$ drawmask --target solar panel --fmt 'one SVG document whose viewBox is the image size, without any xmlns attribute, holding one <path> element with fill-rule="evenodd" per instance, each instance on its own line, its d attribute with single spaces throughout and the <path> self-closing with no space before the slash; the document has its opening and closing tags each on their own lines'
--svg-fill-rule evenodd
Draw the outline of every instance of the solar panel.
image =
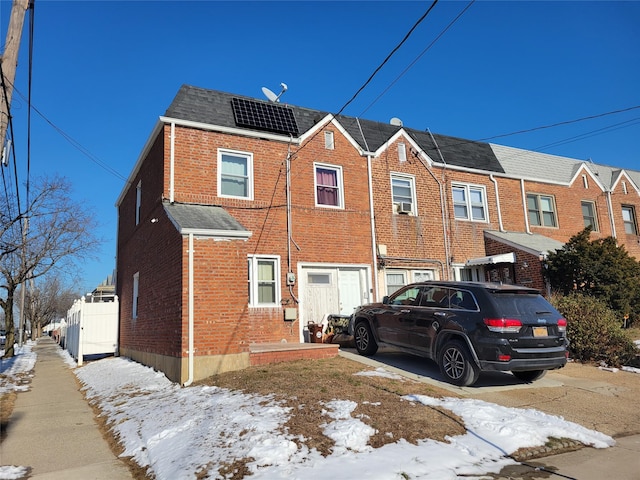
<svg viewBox="0 0 640 480">
<path fill-rule="evenodd" d="M 279 133 L 298 135 L 298 127 L 292 109 L 284 106 L 238 98 L 232 98 L 232 105 L 237 126 L 252 128 Z"/>
</svg>

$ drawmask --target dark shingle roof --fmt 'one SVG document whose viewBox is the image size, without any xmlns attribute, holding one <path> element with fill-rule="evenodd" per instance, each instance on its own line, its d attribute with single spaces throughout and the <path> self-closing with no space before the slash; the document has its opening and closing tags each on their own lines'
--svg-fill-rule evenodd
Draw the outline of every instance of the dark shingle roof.
<svg viewBox="0 0 640 480">
<path fill-rule="evenodd" d="M 164 115 L 168 117 L 224 127 L 237 128 L 231 102 L 231 98 L 241 98 L 257 102 L 270 103 L 266 101 L 223 92 L 183 85 Z M 441 162 L 441 158 L 428 132 L 408 128 L 379 122 L 340 115 L 335 118 L 354 139 L 363 150 L 373 152 L 382 146 L 402 127 L 428 156 L 436 162 Z M 489 144 L 435 134 L 434 136 L 445 162 L 449 165 L 477 169 L 494 172 L 505 173 Z M 292 109 L 300 134 L 307 132 L 319 121 L 326 117 L 330 113 L 286 104 L 279 104 Z"/>
</svg>

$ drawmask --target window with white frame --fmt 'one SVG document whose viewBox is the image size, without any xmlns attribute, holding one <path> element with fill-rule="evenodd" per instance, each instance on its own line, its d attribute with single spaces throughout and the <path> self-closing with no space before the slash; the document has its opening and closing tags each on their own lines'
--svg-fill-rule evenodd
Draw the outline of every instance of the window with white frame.
<svg viewBox="0 0 640 480">
<path fill-rule="evenodd" d="M 413 278 L 413 282 L 420 282 L 434 280 L 435 278 L 435 271 L 431 270 L 418 271 L 417 270 L 412 272 Z"/>
<path fill-rule="evenodd" d="M 316 163 L 314 164 L 315 172 L 315 184 L 316 206 L 339 208 L 344 208 L 344 199 L 342 177 L 342 168 L 338 166 L 334 166 Z"/>
<path fill-rule="evenodd" d="M 584 224 L 585 227 L 590 227 L 592 231 L 597 232 L 598 230 L 598 225 L 597 220 L 595 203 L 590 201 L 582 201 L 581 206 Z"/>
<path fill-rule="evenodd" d="M 405 271 L 386 271 L 386 286 L 387 296 L 392 294 L 407 284 Z"/>
<path fill-rule="evenodd" d="M 325 149 L 332 150 L 336 149 L 335 148 L 334 137 L 334 133 L 331 131 L 326 131 L 324 132 L 325 142 Z"/>
<path fill-rule="evenodd" d="M 467 220 L 483 222 L 487 222 L 487 217 L 486 192 L 484 187 L 465 184 L 452 184 L 452 190 L 454 209 L 454 215 L 457 220 Z"/>
<path fill-rule="evenodd" d="M 136 187 L 136 199 L 135 220 L 135 224 L 138 225 L 140 221 L 141 203 L 141 193 L 142 195 L 141 181 L 139 181 Z"/>
<path fill-rule="evenodd" d="M 250 153 L 218 149 L 218 195 L 222 197 L 228 197 L 249 199 L 253 199 L 253 155 Z"/>
<path fill-rule="evenodd" d="M 132 300 L 132 318 L 135 319 L 138 317 L 138 310 L 139 288 L 139 272 L 136 272 L 133 277 Z"/>
<path fill-rule="evenodd" d="M 397 148 L 398 152 L 398 156 L 399 162 L 407 162 L 406 147 L 405 143 L 398 143 Z"/>
<path fill-rule="evenodd" d="M 527 206 L 530 224 L 535 226 L 556 227 L 557 223 L 554 198 L 548 195 L 532 194 L 527 194 Z"/>
<path fill-rule="evenodd" d="M 415 180 L 412 176 L 397 174 L 391 174 L 392 200 L 395 213 L 416 214 L 415 189 Z"/>
<path fill-rule="evenodd" d="M 633 206 L 623 205 L 622 208 L 622 215 L 626 234 L 637 235 L 638 231 L 637 225 L 635 208 Z"/>
<path fill-rule="evenodd" d="M 248 289 L 249 305 L 254 307 L 273 306 L 279 306 L 280 302 L 280 260 L 278 256 L 256 256 L 252 255 L 248 257 Z"/>
</svg>

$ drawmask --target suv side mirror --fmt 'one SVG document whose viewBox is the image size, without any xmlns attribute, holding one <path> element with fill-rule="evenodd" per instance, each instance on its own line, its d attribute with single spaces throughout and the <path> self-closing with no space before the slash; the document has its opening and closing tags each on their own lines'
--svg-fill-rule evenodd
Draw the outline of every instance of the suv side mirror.
<svg viewBox="0 0 640 480">
<path fill-rule="evenodd" d="M 384 304 L 388 304 L 389 302 L 389 296 L 385 295 L 382 300 L 383 305 Z"/>
</svg>

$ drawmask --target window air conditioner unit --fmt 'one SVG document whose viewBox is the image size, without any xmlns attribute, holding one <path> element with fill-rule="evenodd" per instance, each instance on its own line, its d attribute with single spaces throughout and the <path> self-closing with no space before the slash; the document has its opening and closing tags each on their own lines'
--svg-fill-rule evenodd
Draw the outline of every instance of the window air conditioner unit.
<svg viewBox="0 0 640 480">
<path fill-rule="evenodd" d="M 398 213 L 403 214 L 407 214 L 412 213 L 412 203 L 408 202 L 400 202 L 398 205 Z"/>
</svg>

